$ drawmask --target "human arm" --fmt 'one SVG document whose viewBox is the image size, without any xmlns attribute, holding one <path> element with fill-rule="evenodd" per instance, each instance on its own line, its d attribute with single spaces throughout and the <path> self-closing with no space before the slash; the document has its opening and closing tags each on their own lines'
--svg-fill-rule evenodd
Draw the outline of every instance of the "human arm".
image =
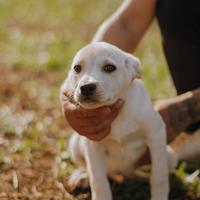
<svg viewBox="0 0 200 200">
<path fill-rule="evenodd" d="M 171 143 L 181 132 L 185 132 L 185 130 L 194 122 L 200 122 L 200 88 L 198 88 L 194 90 L 183 94 L 173 98 L 159 101 L 154 104 L 154 107 L 160 114 L 165 123 L 167 134 L 167 143 Z M 139 160 L 136 164 L 136 166 L 140 166 L 145 164 L 149 164 L 151 161 L 149 150 L 147 150 L 143 156 Z M 187 138 L 186 133 L 185 133 L 183 137 Z"/>
<path fill-rule="evenodd" d="M 128 52 L 132 52 L 136 47 L 141 38 L 144 34 L 153 20 L 155 16 L 155 0 L 126 0 L 117 10 L 113 15 L 104 22 L 100 26 L 95 35 L 92 41 L 104 41 L 115 45 L 124 50 Z"/>
<path fill-rule="evenodd" d="M 177 136 L 180 133 L 186 130 L 189 126 L 195 122 L 200 122 L 200 88 L 197 88 L 197 89 L 190 91 L 176 97 L 171 98 L 166 100 L 162 100 L 157 102 L 154 107 L 161 115 L 165 123 L 167 132 L 167 136 L 168 143 L 172 142 Z"/>
</svg>

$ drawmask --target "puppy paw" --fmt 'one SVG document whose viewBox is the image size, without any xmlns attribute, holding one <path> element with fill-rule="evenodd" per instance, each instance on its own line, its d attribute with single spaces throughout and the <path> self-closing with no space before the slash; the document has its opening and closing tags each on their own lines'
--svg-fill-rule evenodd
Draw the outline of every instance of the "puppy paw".
<svg viewBox="0 0 200 200">
<path fill-rule="evenodd" d="M 87 172 L 83 171 L 85 170 L 79 169 L 77 169 L 73 171 L 68 180 L 68 185 L 72 191 L 78 188 L 88 188 L 89 186 L 89 178 Z"/>
<path fill-rule="evenodd" d="M 176 168 L 178 164 L 178 157 L 175 151 L 169 146 L 167 146 L 168 160 L 169 171 L 171 172 L 175 172 L 174 171 Z"/>
</svg>

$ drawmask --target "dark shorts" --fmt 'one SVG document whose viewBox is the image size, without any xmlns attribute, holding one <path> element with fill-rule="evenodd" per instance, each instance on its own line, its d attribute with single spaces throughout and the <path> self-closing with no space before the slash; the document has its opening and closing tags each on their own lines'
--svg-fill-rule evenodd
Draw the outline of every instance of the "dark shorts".
<svg viewBox="0 0 200 200">
<path fill-rule="evenodd" d="M 163 40 L 163 47 L 164 51 L 169 67 L 172 78 L 178 94 L 180 94 L 194 89 L 200 87 L 200 0 L 158 0 L 157 4 L 156 13 L 162 36 Z"/>
</svg>

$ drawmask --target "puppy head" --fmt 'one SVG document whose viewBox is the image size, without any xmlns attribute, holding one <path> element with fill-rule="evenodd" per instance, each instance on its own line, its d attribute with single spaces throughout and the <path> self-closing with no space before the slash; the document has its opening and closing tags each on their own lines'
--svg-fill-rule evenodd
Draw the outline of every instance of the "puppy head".
<svg viewBox="0 0 200 200">
<path fill-rule="evenodd" d="M 70 90 L 74 92 L 73 93 L 74 101 L 80 105 L 85 108 L 96 108 L 105 105 L 109 105 L 115 102 L 119 98 L 121 93 L 129 86 L 133 79 L 140 77 L 140 71 L 139 67 L 140 63 L 138 59 L 134 57 L 130 54 L 124 52 L 118 48 L 110 44 L 103 42 L 96 42 L 91 44 L 90 44 L 80 50 L 75 56 L 73 60 L 70 72 L 69 72 L 67 81 L 70 86 Z"/>
</svg>

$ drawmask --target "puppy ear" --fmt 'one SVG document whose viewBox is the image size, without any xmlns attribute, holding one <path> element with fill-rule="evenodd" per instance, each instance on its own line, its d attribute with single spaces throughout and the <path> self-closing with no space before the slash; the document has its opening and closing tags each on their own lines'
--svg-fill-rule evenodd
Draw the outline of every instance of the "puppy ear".
<svg viewBox="0 0 200 200">
<path fill-rule="evenodd" d="M 133 79 L 136 78 L 140 78 L 141 76 L 140 64 L 140 60 L 132 55 L 128 53 L 126 53 L 125 66 L 132 74 L 133 75 Z"/>
</svg>

